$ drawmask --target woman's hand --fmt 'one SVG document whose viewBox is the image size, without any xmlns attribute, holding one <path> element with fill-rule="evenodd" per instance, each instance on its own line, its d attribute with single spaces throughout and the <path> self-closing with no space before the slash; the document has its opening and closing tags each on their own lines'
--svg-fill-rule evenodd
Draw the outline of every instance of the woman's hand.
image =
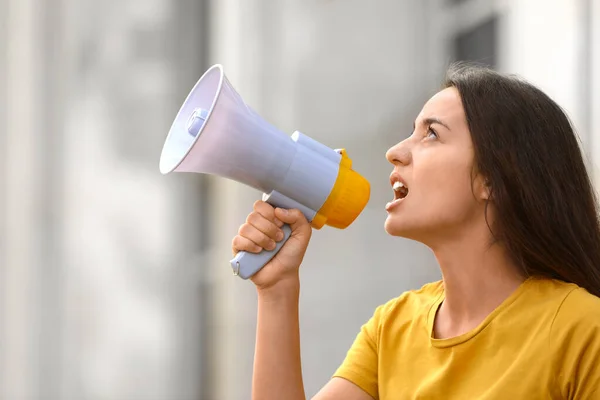
<svg viewBox="0 0 600 400">
<path fill-rule="evenodd" d="M 283 233 L 281 228 L 285 222 L 292 228 L 290 237 L 275 256 L 260 270 L 251 279 L 260 291 L 290 282 L 297 283 L 298 277 L 298 270 L 307 248 L 312 232 L 311 226 L 302 213 L 298 209 L 287 210 L 274 207 L 263 201 L 256 201 L 252 211 L 248 216 L 245 223 L 240 226 L 238 233 L 232 240 L 232 249 L 234 256 L 241 251 L 252 253 L 258 253 L 264 249 L 273 251 L 275 244 L 283 239 Z"/>
</svg>

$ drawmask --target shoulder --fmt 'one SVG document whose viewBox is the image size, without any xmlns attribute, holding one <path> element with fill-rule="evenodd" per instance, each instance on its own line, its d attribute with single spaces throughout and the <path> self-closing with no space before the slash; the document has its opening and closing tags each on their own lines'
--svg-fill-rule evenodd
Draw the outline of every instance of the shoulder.
<svg viewBox="0 0 600 400">
<path fill-rule="evenodd" d="M 586 327 L 591 328 L 600 329 L 600 298 L 591 294 L 583 288 L 573 285 L 569 285 L 570 289 L 562 297 L 561 301 L 557 308 L 552 326 L 554 331 L 566 328 L 582 328 Z"/>
<path fill-rule="evenodd" d="M 404 292 L 399 296 L 390 300 L 384 304 L 380 305 L 376 310 L 377 319 L 382 323 L 390 319 L 396 320 L 400 317 L 404 317 L 409 320 L 417 314 L 426 313 L 440 297 L 443 293 L 443 284 L 442 280 L 424 284 L 421 288 L 407 291 Z"/>
<path fill-rule="evenodd" d="M 600 298 L 591 294 L 584 289 L 569 283 L 569 290 L 564 294 L 556 310 L 550 329 L 550 340 L 553 344 L 554 360 L 557 367 L 556 380 L 558 388 L 564 397 L 573 398 L 596 398 L 593 393 L 600 385 Z"/>
<path fill-rule="evenodd" d="M 592 354 L 595 359 L 600 359 L 600 298 L 591 294 L 585 289 L 573 284 L 563 284 L 564 289 L 559 292 L 558 300 L 554 310 L 549 332 L 549 338 L 553 342 L 558 355 L 562 357 L 580 357 L 583 353 Z"/>
<path fill-rule="evenodd" d="M 526 288 L 524 298 L 519 304 L 526 312 L 539 316 L 543 315 L 549 318 L 552 324 L 565 318 L 575 320 L 585 315 L 589 312 L 596 312 L 600 311 L 600 298 L 593 295 L 588 292 L 583 288 L 573 283 L 569 283 L 555 279 L 536 277 L 530 277 L 526 283 Z"/>
</svg>

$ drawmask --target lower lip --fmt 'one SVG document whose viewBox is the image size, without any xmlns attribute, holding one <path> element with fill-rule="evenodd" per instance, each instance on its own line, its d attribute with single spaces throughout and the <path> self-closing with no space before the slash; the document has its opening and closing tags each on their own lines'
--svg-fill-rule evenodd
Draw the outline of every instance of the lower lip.
<svg viewBox="0 0 600 400">
<path fill-rule="evenodd" d="M 407 198 L 405 197 L 403 198 L 394 200 L 386 204 L 386 211 L 390 212 L 392 210 L 396 207 Z"/>
</svg>

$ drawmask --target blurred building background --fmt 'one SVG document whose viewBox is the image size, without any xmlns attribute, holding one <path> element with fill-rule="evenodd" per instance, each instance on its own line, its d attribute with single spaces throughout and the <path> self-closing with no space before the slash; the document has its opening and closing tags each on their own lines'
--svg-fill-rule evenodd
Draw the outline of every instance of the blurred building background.
<svg viewBox="0 0 600 400">
<path fill-rule="evenodd" d="M 596 182 L 600 182 L 600 0 L 381 0 L 372 2 L 324 0 L 0 0 L 0 399 L 13 400 L 242 400 L 250 397 L 256 306 L 254 285 L 230 275 L 230 240 L 260 194 L 235 182 L 191 174 L 160 175 L 157 167 L 162 145 L 176 111 L 197 79 L 212 63 L 222 63 L 230 80 L 249 105 L 284 132 L 302 131 L 333 148 L 346 147 L 357 169 L 372 182 L 372 199 L 363 214 L 348 230 L 324 229 L 316 232 L 302 269 L 301 320 L 303 368 L 308 397 L 314 394 L 328 379 L 343 358 L 360 327 L 380 303 L 439 277 L 431 252 L 415 243 L 389 237 L 383 231 L 384 205 L 391 196 L 385 150 L 408 135 L 417 112 L 441 84 L 445 67 L 453 60 L 478 60 L 502 71 L 517 73 L 539 85 L 567 110 L 578 129 Z"/>
</svg>

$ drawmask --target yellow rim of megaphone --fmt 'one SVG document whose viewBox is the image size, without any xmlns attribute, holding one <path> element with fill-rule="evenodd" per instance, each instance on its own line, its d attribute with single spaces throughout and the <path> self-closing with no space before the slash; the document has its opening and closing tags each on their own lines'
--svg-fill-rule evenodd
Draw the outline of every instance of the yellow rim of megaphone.
<svg viewBox="0 0 600 400">
<path fill-rule="evenodd" d="M 221 64 L 214 64 L 203 74 L 191 90 L 180 108 L 168 134 L 163 147 L 163 151 L 169 141 L 174 126 L 181 116 L 189 101 L 194 95 L 201 82 L 215 69 L 219 69 L 219 81 L 217 87 L 217 89 L 206 117 L 206 121 L 209 121 L 218 99 L 221 94 L 223 83 L 225 78 L 224 69 Z M 176 170 L 190 152 L 201 135 L 202 131 L 198 133 L 187 150 L 180 158 L 178 162 L 167 171 L 160 171 L 165 175 Z"/>
<path fill-rule="evenodd" d="M 337 177 L 331 192 L 323 205 L 312 220 L 311 224 L 315 229 L 319 229 L 325 225 L 343 229 L 350 225 L 358 216 L 362 211 L 368 202 L 370 195 L 370 185 L 368 181 L 355 171 L 351 169 L 352 165 L 352 161 L 348 156 L 345 149 L 340 149 L 341 158 Z"/>
</svg>

